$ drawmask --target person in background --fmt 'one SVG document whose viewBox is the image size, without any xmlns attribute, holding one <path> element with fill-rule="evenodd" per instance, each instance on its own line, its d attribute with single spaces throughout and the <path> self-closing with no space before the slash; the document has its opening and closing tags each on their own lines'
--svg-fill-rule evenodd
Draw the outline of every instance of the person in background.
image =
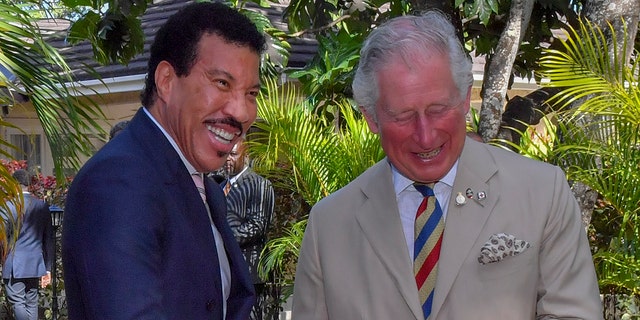
<svg viewBox="0 0 640 320">
<path fill-rule="evenodd" d="M 261 253 L 267 241 L 267 235 L 272 219 L 274 208 L 274 190 L 270 181 L 253 171 L 250 166 L 250 162 L 245 143 L 239 142 L 228 156 L 224 167 L 229 178 L 222 184 L 227 200 L 227 220 L 249 266 L 252 279 L 256 290 L 257 298 L 256 304 L 252 310 L 250 320 L 262 320 L 267 301 L 265 284 L 267 280 L 260 277 L 258 273 L 258 265 Z"/>
<path fill-rule="evenodd" d="M 311 210 L 298 261 L 294 287 L 292 317 L 297 320 L 320 319 L 423 319 L 436 320 L 459 319 L 602 319 L 602 309 L 594 265 L 577 203 L 560 168 L 467 138 L 465 116 L 469 109 L 473 81 L 471 63 L 448 18 L 438 11 L 429 11 L 419 16 L 405 16 L 394 18 L 375 29 L 363 44 L 360 61 L 352 84 L 355 100 L 361 108 L 371 131 L 378 134 L 386 157 L 343 188 L 317 203 Z"/>
<path fill-rule="evenodd" d="M 70 320 L 117 319 L 247 319 L 255 300 L 254 290 L 246 263 L 226 219 L 226 201 L 220 187 L 202 174 L 221 168 L 235 144 L 244 136 L 257 114 L 256 98 L 260 88 L 259 72 L 261 55 L 265 48 L 265 38 L 246 16 L 222 3 L 198 2 L 187 4 L 160 27 L 151 46 L 146 81 L 141 97 L 142 106 L 119 135 L 103 147 L 84 165 L 71 184 L 66 203 L 62 245 L 66 295 Z"/>
<path fill-rule="evenodd" d="M 122 120 L 114 125 L 110 130 L 109 135 L 109 141 L 111 140 L 121 132 L 125 129 L 129 122 L 129 120 Z"/>
<path fill-rule="evenodd" d="M 13 243 L 3 263 L 2 276 L 7 300 L 11 306 L 15 320 L 33 320 L 38 319 L 38 301 L 39 287 L 45 288 L 51 281 L 51 270 L 54 260 L 53 229 L 49 207 L 45 202 L 29 192 L 28 188 L 30 184 L 30 175 L 26 170 L 18 169 L 11 175 L 21 185 L 24 202 L 22 219 L 18 220 L 18 210 L 13 202 L 9 201 L 7 205 L 10 211 L 0 213 L 7 223 L 5 233 L 9 238 L 9 243 Z M 16 239 L 13 239 L 13 229 L 19 227 L 19 232 Z"/>
</svg>

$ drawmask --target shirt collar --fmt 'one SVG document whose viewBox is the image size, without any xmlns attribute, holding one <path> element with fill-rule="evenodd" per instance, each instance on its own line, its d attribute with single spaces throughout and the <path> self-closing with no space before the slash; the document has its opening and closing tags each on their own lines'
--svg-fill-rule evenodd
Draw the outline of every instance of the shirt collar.
<svg viewBox="0 0 640 320">
<path fill-rule="evenodd" d="M 234 183 L 238 180 L 241 176 L 249 167 L 250 166 L 245 166 L 242 171 L 235 175 L 229 178 L 229 183 L 233 184 Z"/>
<path fill-rule="evenodd" d="M 198 173 L 193 165 L 189 163 L 175 141 L 165 130 L 157 121 L 146 108 L 142 108 L 145 113 L 152 121 L 161 131 L 166 138 L 170 143 L 174 149 L 178 154 L 183 163 L 190 174 Z"/>
<path fill-rule="evenodd" d="M 389 162 L 391 168 L 395 194 L 397 195 L 409 187 L 413 185 L 414 181 L 406 177 L 399 172 L 391 162 Z M 443 178 L 439 180 L 437 184 L 444 184 L 452 188 L 456 176 L 458 163 L 459 161 L 457 159 L 453 166 Z"/>
</svg>

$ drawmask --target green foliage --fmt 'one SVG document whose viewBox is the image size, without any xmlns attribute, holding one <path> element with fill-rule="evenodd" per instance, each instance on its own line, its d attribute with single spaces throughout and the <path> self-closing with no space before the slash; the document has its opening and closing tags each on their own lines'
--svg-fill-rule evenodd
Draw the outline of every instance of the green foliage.
<svg viewBox="0 0 640 320">
<path fill-rule="evenodd" d="M 142 52 L 144 43 L 144 35 L 141 28 L 141 21 L 135 16 L 121 14 L 123 13 L 110 12 L 103 15 L 93 11 L 90 11 L 72 25 L 68 37 L 70 44 L 77 44 L 87 39 L 94 44 L 93 49 L 94 59 L 102 64 L 108 64 L 114 62 L 126 65 L 135 55 Z"/>
<path fill-rule="evenodd" d="M 465 16 L 472 16 L 477 15 L 482 24 L 487 25 L 492 15 L 500 12 L 499 7 L 500 1 L 494 0 L 478 0 L 474 1 L 462 0 L 455 0 L 455 6 L 458 7 L 462 5 Z M 506 1 L 502 1 L 503 3 Z"/>
<path fill-rule="evenodd" d="M 243 10 L 243 13 L 247 15 L 256 25 L 258 29 L 270 37 L 271 44 L 271 48 L 273 49 L 284 59 L 282 64 L 285 65 L 289 56 L 289 50 L 291 49 L 291 45 L 287 41 L 283 40 L 287 38 L 286 33 L 274 27 L 268 18 L 263 14 L 248 10 Z"/>
<path fill-rule="evenodd" d="M 75 44 L 88 39 L 93 45 L 94 58 L 101 64 L 107 64 L 114 62 L 126 65 L 132 58 L 143 50 L 144 42 L 144 35 L 141 27 L 141 23 L 138 17 L 144 13 L 147 7 L 147 0 L 126 0 L 110 1 L 96 0 L 92 1 L 86 0 L 63 0 L 64 5 L 78 10 L 82 8 L 84 12 L 78 20 L 71 27 L 68 37 L 70 43 Z"/>
<path fill-rule="evenodd" d="M 608 243 L 598 245 L 598 251 L 594 257 L 601 287 L 614 288 L 622 292 L 638 294 L 640 270 L 640 253 L 637 249 L 640 232 L 640 165 L 640 92 L 637 61 L 628 65 L 619 60 L 622 55 L 616 52 L 612 57 L 608 56 L 607 40 L 602 31 L 586 21 L 577 29 L 570 29 L 570 37 L 561 43 L 565 49 L 561 51 L 550 49 L 540 62 L 544 68 L 543 77 L 549 79 L 548 86 L 563 88 L 552 100 L 558 110 L 557 118 L 559 122 L 556 143 L 548 157 L 565 168 L 570 179 L 584 183 L 599 193 L 608 210 L 595 211 L 594 215 L 608 214 L 606 221 L 595 215 L 594 219 L 597 223 L 594 237 L 607 239 Z"/>
<path fill-rule="evenodd" d="M 260 277 L 267 279 L 270 273 L 276 271 L 278 272 L 278 280 L 286 288 L 293 284 L 294 280 L 295 267 L 298 259 L 299 249 L 301 247 L 305 229 L 308 221 L 304 219 L 292 224 L 290 228 L 286 230 L 283 235 L 269 242 L 265 247 L 261 253 L 261 258 L 259 268 L 259 273 Z M 289 296 L 293 292 L 282 292 L 285 297 Z"/>
<path fill-rule="evenodd" d="M 530 21 L 525 33 L 514 62 L 512 77 L 532 78 L 539 69 L 538 58 L 542 56 L 542 50 L 550 44 L 554 45 L 552 29 L 564 28 L 576 20 L 577 14 L 574 7 L 581 0 L 565 0 L 559 1 L 537 0 L 532 11 Z M 487 61 L 490 61 L 509 16 L 511 1 L 489 0 L 476 1 L 472 0 L 456 0 L 455 4 L 459 11 L 463 21 L 461 28 L 464 33 L 464 39 L 467 49 L 474 52 L 476 56 L 487 55 Z"/>
<path fill-rule="evenodd" d="M 594 254 L 593 256 L 599 278 L 599 283 L 603 291 L 608 291 L 607 289 L 611 287 L 617 289 L 619 293 L 624 293 L 640 295 L 640 262 L 635 256 L 618 251 L 608 251 L 603 249 Z"/>
<path fill-rule="evenodd" d="M 557 153 L 566 148 L 557 145 L 558 139 L 557 133 L 563 130 L 558 128 L 564 124 L 556 124 L 550 119 L 554 116 L 552 115 L 541 118 L 542 126 L 530 127 L 524 132 L 512 127 L 507 127 L 520 135 L 520 144 L 517 145 L 510 141 L 501 139 L 491 142 L 498 146 L 509 146 L 512 150 L 516 150 L 521 154 L 530 158 L 558 165 Z"/>
<path fill-rule="evenodd" d="M 90 155 L 93 146 L 85 132 L 104 132 L 96 119 L 104 119 L 102 112 L 94 103 L 84 98 L 71 78 L 69 70 L 65 62 L 55 49 L 45 42 L 30 13 L 22 10 L 19 6 L 4 2 L 0 6 L 0 65 L 4 71 L 0 75 L 0 84 L 3 88 L 0 92 L 0 103 L 11 108 L 22 107 L 26 104 L 32 105 L 42 126 L 52 152 L 56 177 L 61 189 L 64 190 L 66 181 L 63 173 L 65 168 L 77 169 L 80 165 L 80 155 Z M 14 203 L 19 208 L 23 206 L 22 192 L 17 182 L 11 178 L 11 173 L 19 168 L 26 167 L 26 163 L 14 162 L 5 163 L 0 168 L 0 187 L 2 198 L 0 211 L 7 212 L 7 200 Z M 3 215 L 0 219 L 0 235 L 1 255 L 5 254 L 9 245 L 5 225 L 13 218 Z M 8 150 L 17 148 L 4 139 L 0 139 L 1 154 L 10 160 L 11 156 Z M 21 129 L 0 118 L 0 126 Z M 55 178 L 49 177 L 49 184 L 57 182 Z M 17 234 L 17 229 L 11 231 Z"/>
<path fill-rule="evenodd" d="M 144 36 L 140 18 L 144 13 L 152 0 L 63 0 L 63 4 L 79 16 L 70 28 L 68 39 L 72 45 L 87 40 L 91 43 L 94 57 L 101 64 L 117 63 L 127 65 L 130 60 L 144 50 Z M 290 46 L 285 40 L 285 33 L 274 27 L 264 14 L 244 8 L 245 1 L 233 0 L 227 4 L 238 9 L 250 18 L 258 28 L 270 37 L 270 42 L 274 50 L 280 57 L 281 64 L 285 66 L 289 55 Z M 268 2 L 261 0 L 251 1 L 264 7 L 268 6 Z"/>
<path fill-rule="evenodd" d="M 309 98 L 309 106 L 316 108 L 325 108 L 320 110 L 313 110 L 320 114 L 328 109 L 329 106 L 334 106 L 346 98 L 351 97 L 351 84 L 359 58 L 359 50 L 363 39 L 358 35 L 352 35 L 343 29 L 337 32 L 338 33 L 318 37 L 318 53 L 311 62 L 304 69 L 292 72 L 290 76 L 299 80 L 302 84 L 305 96 Z M 333 114 L 334 117 L 338 115 Z"/>
<path fill-rule="evenodd" d="M 271 57 L 269 52 L 266 52 L 263 57 L 263 62 L 261 68 L 262 77 L 278 77 L 281 71 L 287 64 L 289 57 L 289 53 L 291 46 L 287 41 L 288 35 L 279 29 L 275 28 L 267 16 L 259 12 L 245 8 L 245 3 L 238 0 L 232 0 L 231 5 L 236 8 L 250 19 L 256 26 L 258 30 L 268 37 L 268 42 L 272 50 L 276 55 L 276 57 Z M 262 0 L 252 1 L 263 7 L 268 7 L 269 5 L 266 1 Z"/>
<path fill-rule="evenodd" d="M 366 168 L 382 158 L 383 154 L 376 136 L 368 131 L 365 120 L 355 115 L 354 110 L 350 104 L 344 103 L 338 106 L 345 120 L 343 128 L 336 130 L 329 121 L 308 111 L 305 101 L 301 101 L 293 87 L 279 87 L 273 82 L 266 82 L 266 91 L 259 97 L 258 121 L 255 126 L 261 130 L 251 136 L 248 142 L 257 170 L 289 189 L 298 192 L 309 205 L 313 205 L 322 198 L 343 186 L 361 173 L 361 168 Z"/>
<path fill-rule="evenodd" d="M 349 103 L 345 102 L 337 106 L 343 116 L 343 126 L 337 129 L 324 118 L 308 111 L 305 101 L 300 98 L 293 87 L 278 87 L 274 81 L 266 83 L 266 88 L 258 99 L 259 107 L 257 126 L 260 130 L 250 135 L 247 142 L 256 170 L 268 178 L 279 188 L 284 188 L 300 195 L 305 202 L 310 206 L 348 183 L 384 156 L 377 135 L 369 132 L 365 120 L 360 117 Z M 261 262 L 262 273 L 266 275 L 275 272 L 285 284 L 291 283 L 306 221 L 304 219 L 292 225 L 284 235 L 268 242 L 265 248 Z"/>
<path fill-rule="evenodd" d="M 8 90 L 0 92 L 0 100 L 13 107 L 26 103 L 32 104 L 43 128 L 51 148 L 55 167 L 55 174 L 58 179 L 64 179 L 63 168 L 78 168 L 80 164 L 79 157 L 91 154 L 92 144 L 85 132 L 104 132 L 96 119 L 105 119 L 101 109 L 94 103 L 85 99 L 73 82 L 68 66 L 58 52 L 43 39 L 38 28 L 28 13 L 10 4 L 0 2 L 0 65 L 16 77 L 13 81 L 4 75 L 0 76 L 0 83 L 4 84 Z M 27 102 L 23 102 L 19 97 L 26 97 Z M 1 141 L 1 145 L 10 145 L 5 141 Z"/>
</svg>

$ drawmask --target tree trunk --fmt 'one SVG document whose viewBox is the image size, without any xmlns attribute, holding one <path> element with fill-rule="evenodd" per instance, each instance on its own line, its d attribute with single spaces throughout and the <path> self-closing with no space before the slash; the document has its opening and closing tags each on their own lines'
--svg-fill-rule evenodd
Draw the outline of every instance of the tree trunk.
<svg viewBox="0 0 640 320">
<path fill-rule="evenodd" d="M 529 22 L 534 4 L 534 0 L 512 0 L 508 21 L 501 35 L 498 45 L 495 52 L 490 59 L 489 66 L 484 76 L 482 102 L 480 114 L 479 133 L 485 142 L 497 136 L 500 127 L 503 110 L 505 104 L 507 91 L 514 61 Z"/>
<path fill-rule="evenodd" d="M 633 49 L 633 44 L 638 28 L 638 22 L 640 15 L 640 1 L 636 0 L 591 0 L 586 2 L 582 13 L 582 17 L 587 19 L 602 30 L 607 39 L 607 47 L 609 48 L 610 66 L 618 65 L 619 67 L 611 70 L 621 70 L 620 66 L 629 63 Z M 575 181 L 572 185 L 572 190 L 580 206 L 583 224 L 586 228 L 590 223 L 598 194 L 588 186 Z M 614 61 L 614 52 L 622 53 L 625 48 L 624 55 L 618 54 L 618 61 Z M 610 75 L 615 78 L 620 79 L 618 74 Z M 613 35 L 612 33 L 609 24 L 613 27 Z M 625 39 L 628 44 L 624 49 Z M 577 102 L 573 107 L 576 107 L 581 102 Z M 625 23 L 626 25 L 626 40 L 625 37 Z"/>
<path fill-rule="evenodd" d="M 624 59 L 619 60 L 622 63 L 628 63 L 631 57 L 633 50 L 633 45 L 638 29 L 638 22 L 640 18 L 640 1 L 636 0 L 590 0 L 585 3 L 582 17 L 586 18 L 600 28 L 608 38 L 609 57 L 613 57 L 613 50 L 617 50 L 617 52 L 622 52 L 624 43 L 624 24 L 626 23 L 627 38 L 628 44 L 624 55 Z M 612 25 L 615 32 L 615 43 L 608 24 Z"/>
</svg>

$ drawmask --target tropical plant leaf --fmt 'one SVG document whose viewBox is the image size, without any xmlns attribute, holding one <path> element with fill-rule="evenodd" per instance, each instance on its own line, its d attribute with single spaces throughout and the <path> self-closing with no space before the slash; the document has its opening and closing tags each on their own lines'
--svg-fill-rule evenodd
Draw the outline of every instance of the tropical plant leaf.
<svg viewBox="0 0 640 320">
<path fill-rule="evenodd" d="M 631 64 L 620 61 L 619 52 L 609 57 L 608 42 L 602 31 L 587 21 L 583 21 L 578 30 L 570 29 L 567 40 L 561 42 L 567 52 L 548 50 L 540 62 L 543 67 L 542 77 L 548 80 L 545 85 L 562 89 L 552 100 L 558 111 L 558 127 L 556 144 L 550 154 L 555 163 L 562 165 L 566 170 L 569 179 L 581 182 L 598 192 L 605 202 L 615 211 L 613 217 L 616 226 L 610 247 L 599 251 L 594 257 L 600 285 L 604 287 L 613 287 L 637 294 L 639 270 L 638 261 L 640 255 L 636 248 L 640 237 L 640 221 L 638 215 L 640 211 L 640 93 L 637 60 Z"/>
<path fill-rule="evenodd" d="M 259 99 L 259 121 L 255 124 L 260 130 L 251 134 L 247 142 L 256 170 L 267 177 L 277 186 L 300 194 L 310 207 L 321 199 L 347 184 L 384 156 L 377 136 L 369 131 L 366 122 L 347 100 L 335 107 L 340 113 L 344 125 L 336 129 L 332 122 L 308 110 L 307 100 L 303 100 L 292 86 L 278 86 L 275 81 L 267 81 Z M 294 224 L 290 228 L 282 237 L 270 240 L 267 244 L 261 260 L 261 272 L 265 275 L 277 270 L 279 274 L 288 274 L 284 269 L 294 268 L 306 224 L 306 218 Z M 288 276 L 286 281 L 292 281 L 292 275 L 290 271 Z"/>
</svg>

